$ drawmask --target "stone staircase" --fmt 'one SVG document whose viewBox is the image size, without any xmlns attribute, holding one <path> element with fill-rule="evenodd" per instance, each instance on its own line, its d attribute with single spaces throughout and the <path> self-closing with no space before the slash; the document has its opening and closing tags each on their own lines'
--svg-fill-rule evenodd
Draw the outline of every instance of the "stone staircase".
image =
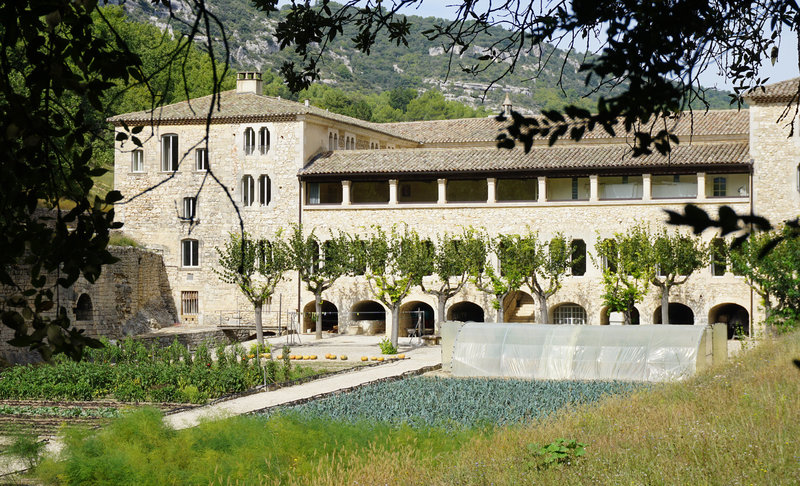
<svg viewBox="0 0 800 486">
<path fill-rule="evenodd" d="M 511 323 L 534 323 L 537 310 L 537 307 L 531 297 L 526 294 L 519 295 L 519 293 L 505 310 L 505 321 Z"/>
</svg>

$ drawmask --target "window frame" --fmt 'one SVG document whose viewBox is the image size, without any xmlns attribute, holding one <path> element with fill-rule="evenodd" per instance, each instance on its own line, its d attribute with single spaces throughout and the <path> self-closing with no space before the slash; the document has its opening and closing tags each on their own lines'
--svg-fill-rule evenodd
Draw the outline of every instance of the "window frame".
<svg viewBox="0 0 800 486">
<path fill-rule="evenodd" d="M 258 179 L 258 201 L 261 206 L 269 206 L 272 200 L 271 182 L 271 178 L 265 174 L 261 174 Z"/>
<path fill-rule="evenodd" d="M 271 144 L 271 133 L 268 127 L 263 126 L 259 128 L 258 137 L 258 150 L 260 155 L 265 155 L 269 152 Z"/>
<path fill-rule="evenodd" d="M 727 176 L 713 176 L 712 183 L 712 197 L 727 197 Z"/>
<path fill-rule="evenodd" d="M 181 268 L 197 268 L 200 266 L 199 257 L 199 240 L 195 239 L 183 239 L 181 242 Z"/>
<path fill-rule="evenodd" d="M 144 173 L 144 160 L 143 149 L 135 149 L 131 151 L 131 173 Z M 138 163 L 138 169 L 137 166 L 137 161 Z"/>
<path fill-rule="evenodd" d="M 200 172 L 207 172 L 208 170 L 209 162 L 208 149 L 204 147 L 195 149 L 195 171 Z"/>
<path fill-rule="evenodd" d="M 187 196 L 183 198 L 183 205 L 182 218 L 185 220 L 192 220 L 197 219 L 197 198 L 194 196 Z M 187 209 L 191 209 L 190 213 Z"/>
<path fill-rule="evenodd" d="M 256 195 L 255 192 L 255 181 L 252 175 L 246 174 L 241 177 L 240 183 L 240 189 L 241 195 L 240 200 L 244 208 L 245 207 L 250 207 L 254 204 Z"/>
<path fill-rule="evenodd" d="M 249 156 L 254 154 L 256 149 L 256 137 L 255 130 L 251 127 L 246 127 L 243 133 L 243 144 L 242 146 L 245 156 Z"/>
<path fill-rule="evenodd" d="M 178 171 L 180 158 L 179 151 L 179 136 L 174 133 L 169 133 L 161 136 L 161 172 L 173 173 Z"/>
</svg>

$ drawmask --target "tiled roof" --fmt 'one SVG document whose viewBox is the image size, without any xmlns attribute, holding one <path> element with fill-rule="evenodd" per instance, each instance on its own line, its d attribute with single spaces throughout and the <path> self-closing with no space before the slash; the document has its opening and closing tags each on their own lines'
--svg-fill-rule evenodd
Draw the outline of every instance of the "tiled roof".
<svg viewBox="0 0 800 486">
<path fill-rule="evenodd" d="M 401 136 L 427 144 L 444 143 L 484 142 L 496 140 L 497 136 L 511 121 L 499 122 L 493 117 L 449 120 L 386 123 L 378 125 Z M 697 111 L 693 113 L 685 112 L 682 116 L 652 123 L 653 129 L 669 128 L 680 137 L 686 138 L 747 135 L 749 128 L 749 115 L 747 110 L 711 110 L 707 112 Z M 585 134 L 584 139 L 608 139 L 613 138 L 601 128 L 597 128 Z M 624 129 L 617 130 L 617 137 L 624 137 Z"/>
<path fill-rule="evenodd" d="M 616 169 L 628 168 L 637 170 L 666 169 L 677 166 L 692 167 L 701 167 L 714 165 L 743 166 L 750 164 L 748 142 L 736 142 L 723 143 L 689 144 L 676 146 L 669 157 L 656 154 L 634 158 L 629 147 L 623 144 L 607 145 L 592 144 L 567 146 L 535 147 L 527 154 L 521 149 L 500 149 L 492 147 L 470 148 L 431 148 L 387 150 L 346 150 L 321 153 L 298 173 L 302 176 L 392 174 L 435 173 L 495 173 L 519 171 L 540 171 L 544 172 Z"/>
<path fill-rule="evenodd" d="M 283 99 L 249 93 L 236 93 L 234 89 L 219 93 L 219 109 L 215 109 L 212 115 L 212 120 L 230 122 L 244 122 L 286 118 L 301 115 L 313 115 L 394 136 L 405 137 L 398 135 L 379 124 L 368 122 L 351 117 L 330 112 L 321 108 Z M 154 112 L 148 111 L 132 112 L 111 117 L 107 120 L 118 125 L 122 120 L 129 125 L 140 124 L 149 124 L 154 121 L 161 124 L 196 123 L 205 122 L 212 98 L 210 95 L 157 108 Z"/>
<path fill-rule="evenodd" d="M 756 88 L 745 94 L 746 98 L 755 102 L 789 102 L 797 99 L 798 93 L 800 90 L 800 77 L 799 77 L 765 86 L 762 88 Z"/>
</svg>

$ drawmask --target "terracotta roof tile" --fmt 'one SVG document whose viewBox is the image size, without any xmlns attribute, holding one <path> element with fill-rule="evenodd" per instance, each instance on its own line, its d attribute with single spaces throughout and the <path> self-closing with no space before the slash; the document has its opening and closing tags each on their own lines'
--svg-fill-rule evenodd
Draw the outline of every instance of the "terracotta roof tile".
<svg viewBox="0 0 800 486">
<path fill-rule="evenodd" d="M 593 170 L 632 168 L 643 171 L 655 168 L 666 169 L 677 166 L 692 167 L 703 167 L 711 165 L 746 166 L 750 164 L 748 142 L 738 142 L 677 145 L 669 157 L 656 154 L 633 158 L 629 147 L 623 144 L 605 145 L 577 145 L 561 147 L 535 147 L 526 155 L 522 149 L 505 150 L 491 147 L 471 148 L 424 148 L 418 149 L 337 151 L 321 153 L 298 173 L 302 176 L 436 173 L 484 173 L 522 171 L 543 172 Z"/>
<path fill-rule="evenodd" d="M 481 142 L 495 141 L 498 134 L 511 122 L 499 122 L 493 117 L 483 118 L 387 123 L 378 125 L 385 129 L 407 138 L 426 144 Z M 658 122 L 651 124 L 656 130 L 664 126 L 670 128 L 678 137 L 691 138 L 723 136 L 745 136 L 749 129 L 749 115 L 747 110 L 711 110 L 707 112 L 698 111 L 693 113 L 685 112 L 681 117 L 669 118 L 664 122 Z M 608 139 L 613 138 L 600 127 L 584 135 L 584 139 Z M 619 130 L 616 137 L 624 137 L 624 131 Z"/>
<path fill-rule="evenodd" d="M 761 88 L 756 88 L 745 94 L 745 98 L 754 102 L 790 102 L 796 100 L 800 91 L 800 77 L 768 85 Z"/>
<path fill-rule="evenodd" d="M 250 93 L 236 93 L 234 89 L 220 93 L 219 108 L 213 111 L 212 120 L 235 122 L 245 122 L 253 120 L 283 119 L 300 115 L 312 115 L 376 131 L 401 138 L 406 138 L 387 129 L 381 124 L 368 122 L 351 117 L 330 112 L 315 106 L 307 106 L 298 102 Z M 123 121 L 129 125 L 138 124 L 149 124 L 154 121 L 161 124 L 198 123 L 205 122 L 212 98 L 210 95 L 157 108 L 154 112 L 148 111 L 133 112 L 110 117 L 107 121 L 117 124 Z"/>
</svg>

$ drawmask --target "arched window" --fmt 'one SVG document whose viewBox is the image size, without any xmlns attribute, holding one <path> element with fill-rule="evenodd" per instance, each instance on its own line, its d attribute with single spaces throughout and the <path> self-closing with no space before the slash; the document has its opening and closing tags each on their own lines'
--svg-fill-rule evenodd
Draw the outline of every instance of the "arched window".
<svg viewBox="0 0 800 486">
<path fill-rule="evenodd" d="M 76 320 L 81 321 L 89 321 L 93 319 L 93 307 L 90 296 L 87 294 L 81 294 L 78 300 L 76 305 L 75 312 Z"/>
<path fill-rule="evenodd" d="M 162 136 L 161 143 L 162 150 L 161 157 L 161 170 L 164 172 L 174 172 L 178 170 L 179 154 L 178 135 L 174 134 L 166 134 Z"/>
<path fill-rule="evenodd" d="M 570 261 L 571 266 L 570 268 L 572 276 L 583 276 L 586 271 L 586 243 L 581 239 L 571 240 L 570 247 L 571 254 L 570 255 L 571 260 Z"/>
<path fill-rule="evenodd" d="M 253 177 L 250 175 L 244 175 L 241 180 L 241 201 L 243 206 L 247 207 L 252 206 L 255 196 L 255 186 Z"/>
<path fill-rule="evenodd" d="M 255 132 L 253 128 L 247 127 L 244 132 L 243 145 L 243 149 L 246 155 L 250 155 L 254 153 L 256 144 L 255 137 Z"/>
<path fill-rule="evenodd" d="M 587 316 L 584 308 L 576 304 L 569 303 L 567 304 L 563 304 L 555 308 L 553 318 L 554 324 L 586 324 L 586 320 Z"/>
<path fill-rule="evenodd" d="M 261 175 L 259 178 L 259 201 L 260 205 L 265 206 L 269 205 L 271 201 L 271 180 L 269 176 L 265 175 Z"/>
<path fill-rule="evenodd" d="M 139 173 L 144 172 L 143 157 L 143 150 L 139 149 L 131 151 L 131 172 Z"/>
<path fill-rule="evenodd" d="M 259 150 L 262 155 L 267 153 L 270 148 L 270 133 L 267 127 L 262 127 L 259 132 Z"/>
<path fill-rule="evenodd" d="M 186 239 L 181 241 L 181 250 L 182 256 L 181 261 L 183 267 L 199 267 L 199 241 L 194 239 Z"/>
<path fill-rule="evenodd" d="M 334 133 L 334 150 L 338 149 L 339 145 L 338 140 L 338 133 Z"/>
<path fill-rule="evenodd" d="M 329 133 L 328 148 L 330 151 L 334 150 L 333 133 Z"/>
</svg>

